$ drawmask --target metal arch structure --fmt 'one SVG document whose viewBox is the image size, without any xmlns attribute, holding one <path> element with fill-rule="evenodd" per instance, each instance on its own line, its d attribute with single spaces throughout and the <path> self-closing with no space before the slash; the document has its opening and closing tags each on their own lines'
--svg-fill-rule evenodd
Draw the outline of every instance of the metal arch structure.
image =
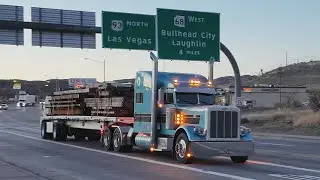
<svg viewBox="0 0 320 180">
<path fill-rule="evenodd" d="M 238 65 L 234 57 L 231 52 L 224 44 L 220 42 L 220 49 L 226 56 L 228 58 L 231 65 L 233 69 L 235 78 L 235 96 L 236 94 L 235 104 L 236 106 L 240 106 L 237 103 L 237 99 L 240 98 L 241 98 L 241 87 L 242 89 L 240 73 Z M 213 82 L 213 77 L 214 61 L 209 61 L 208 64 L 208 77 L 209 81 Z"/>
<path fill-rule="evenodd" d="M 220 46 L 221 50 L 226 56 L 229 60 L 234 72 L 235 80 L 235 93 L 236 99 L 239 98 L 241 98 L 241 87 L 242 89 L 241 80 L 240 71 L 237 63 L 233 55 L 229 49 L 222 43 L 220 41 Z M 237 106 L 238 106 L 236 101 L 235 104 Z"/>
</svg>

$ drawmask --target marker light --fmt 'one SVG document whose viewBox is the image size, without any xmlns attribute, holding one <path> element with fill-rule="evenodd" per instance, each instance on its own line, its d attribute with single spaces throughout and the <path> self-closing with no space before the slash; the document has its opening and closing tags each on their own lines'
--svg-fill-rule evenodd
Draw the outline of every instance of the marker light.
<svg viewBox="0 0 320 180">
<path fill-rule="evenodd" d="M 175 114 L 175 118 L 174 121 L 176 125 L 179 125 L 184 123 L 183 120 L 184 122 L 184 118 L 183 114 L 182 114 L 178 112 L 178 113 Z"/>
<path fill-rule="evenodd" d="M 179 85 L 179 82 L 176 78 L 175 80 L 174 78 L 173 83 L 175 86 Z"/>
<path fill-rule="evenodd" d="M 208 81 L 207 84 L 208 87 L 212 87 L 213 85 L 214 84 L 210 81 Z"/>
<path fill-rule="evenodd" d="M 157 104 L 159 108 L 162 108 L 164 104 L 164 102 L 159 100 L 158 102 L 157 100 Z"/>
<path fill-rule="evenodd" d="M 200 86 L 200 83 L 202 83 L 198 80 L 191 80 L 189 83 L 190 86 Z"/>
</svg>

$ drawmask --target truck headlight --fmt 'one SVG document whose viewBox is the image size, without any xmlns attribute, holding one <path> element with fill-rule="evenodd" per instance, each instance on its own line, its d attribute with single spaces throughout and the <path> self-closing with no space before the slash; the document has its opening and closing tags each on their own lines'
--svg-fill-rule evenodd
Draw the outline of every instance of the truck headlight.
<svg viewBox="0 0 320 180">
<path fill-rule="evenodd" d="M 205 128 L 199 127 L 194 127 L 194 132 L 199 135 L 201 136 L 205 136 L 207 134 L 207 130 Z"/>
<path fill-rule="evenodd" d="M 243 127 L 245 126 L 240 126 L 240 135 L 243 136 L 246 134 L 251 132 L 251 129 L 249 128 Z"/>
</svg>

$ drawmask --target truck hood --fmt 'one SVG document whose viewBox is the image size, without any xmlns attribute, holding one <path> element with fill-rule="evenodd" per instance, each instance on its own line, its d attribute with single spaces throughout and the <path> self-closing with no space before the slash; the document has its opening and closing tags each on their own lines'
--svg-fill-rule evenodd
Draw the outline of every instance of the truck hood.
<svg viewBox="0 0 320 180">
<path fill-rule="evenodd" d="M 209 109 L 213 110 L 212 109 L 220 110 L 224 107 L 225 107 L 230 110 L 237 111 L 238 108 L 237 107 L 229 106 L 213 105 L 177 105 L 176 108 L 182 110 L 187 111 L 198 112 L 202 112 L 207 110 Z"/>
<path fill-rule="evenodd" d="M 177 107 L 176 105 L 177 109 L 183 110 L 196 112 L 200 112 L 204 111 L 209 108 L 215 106 L 213 105 L 177 105 Z"/>
</svg>

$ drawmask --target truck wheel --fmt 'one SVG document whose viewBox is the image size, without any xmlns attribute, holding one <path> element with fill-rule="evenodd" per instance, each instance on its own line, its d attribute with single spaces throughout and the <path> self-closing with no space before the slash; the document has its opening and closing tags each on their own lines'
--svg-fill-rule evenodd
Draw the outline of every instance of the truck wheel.
<svg viewBox="0 0 320 180">
<path fill-rule="evenodd" d="M 60 127 L 58 123 L 53 123 L 53 140 L 58 141 L 60 141 L 60 131 L 61 131 Z"/>
<path fill-rule="evenodd" d="M 101 140 L 102 142 L 103 147 L 108 151 L 114 150 L 113 149 L 112 138 L 111 133 L 109 128 L 108 127 L 105 131 L 103 136 Z"/>
<path fill-rule="evenodd" d="M 113 136 L 113 145 L 114 151 L 118 152 L 122 152 L 125 151 L 125 146 L 122 146 L 121 143 L 121 136 L 122 136 L 120 131 L 117 127 L 114 131 Z"/>
<path fill-rule="evenodd" d="M 46 122 L 42 122 L 41 125 L 41 135 L 42 139 L 48 139 L 48 137 L 49 137 L 47 132 L 46 131 Z"/>
<path fill-rule="evenodd" d="M 60 124 L 61 130 L 61 141 L 66 141 L 68 136 L 68 127 L 64 124 Z"/>
<path fill-rule="evenodd" d="M 244 163 L 248 160 L 248 156 L 232 156 L 230 157 L 234 164 L 235 163 Z"/>
<path fill-rule="evenodd" d="M 175 142 L 173 150 L 174 150 L 173 155 L 174 153 L 174 158 L 180 163 L 186 164 L 191 162 L 191 161 L 190 157 L 186 156 L 188 155 L 188 151 L 189 149 L 190 143 L 185 133 L 180 133 L 177 138 Z"/>
<path fill-rule="evenodd" d="M 55 123 L 57 122 L 53 123 L 53 140 L 58 141 L 65 141 L 67 138 L 67 134 L 66 129 L 64 125 L 60 123 Z"/>
</svg>

